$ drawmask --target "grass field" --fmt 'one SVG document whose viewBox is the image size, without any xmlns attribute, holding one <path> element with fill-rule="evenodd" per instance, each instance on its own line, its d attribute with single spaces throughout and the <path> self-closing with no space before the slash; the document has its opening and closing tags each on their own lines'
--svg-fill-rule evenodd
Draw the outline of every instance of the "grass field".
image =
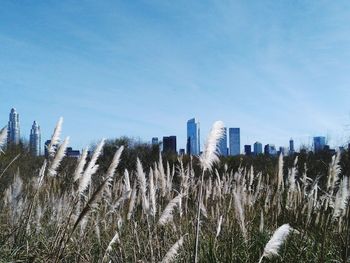
<svg viewBox="0 0 350 263">
<path fill-rule="evenodd" d="M 2 164 L 0 184 L 8 165 L 18 167 L 17 172 L 10 175 L 11 182 L 0 196 L 0 262 L 194 262 L 197 253 L 199 262 L 350 262 L 349 184 L 348 175 L 343 173 L 339 165 L 340 153 L 336 154 L 328 165 L 328 176 L 322 185 L 315 174 L 312 180 L 306 173 L 300 174 L 296 168 L 299 159 L 296 154 L 295 164 L 284 173 L 284 158 L 280 156 L 274 173 L 268 174 L 263 173 L 253 166 L 242 166 L 235 170 L 223 162 L 219 164 L 215 149 L 220 135 L 221 123 L 215 123 L 209 137 L 204 151 L 198 162 L 197 157 L 185 162 L 181 157 L 173 164 L 160 156 L 158 162 L 145 166 L 137 157 L 134 161 L 137 169 L 120 172 L 117 168 L 123 157 L 123 147 L 117 149 L 108 169 L 102 175 L 98 168 L 104 148 L 104 141 L 97 145 L 91 157 L 85 151 L 74 166 L 74 171 L 67 173 L 62 160 L 69 140 L 63 141 L 56 151 L 53 146 L 58 141 L 62 123 L 58 123 L 52 138 L 53 143 L 49 147 L 50 156 L 30 173 L 36 176 L 27 176 L 21 172 L 21 163 L 9 160 Z M 7 154 L 5 149 L 2 156 Z"/>
</svg>

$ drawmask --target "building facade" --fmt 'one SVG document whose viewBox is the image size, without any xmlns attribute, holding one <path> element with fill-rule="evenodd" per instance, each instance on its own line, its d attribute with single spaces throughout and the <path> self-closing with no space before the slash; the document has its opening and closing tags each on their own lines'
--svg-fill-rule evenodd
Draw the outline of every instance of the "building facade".
<svg viewBox="0 0 350 263">
<path fill-rule="evenodd" d="M 227 142 L 227 129 L 225 126 L 224 131 L 224 133 L 222 138 L 220 140 L 218 144 L 219 155 L 220 154 L 222 156 L 226 156 L 228 155 Z"/>
<path fill-rule="evenodd" d="M 196 122 L 195 118 L 193 118 L 187 121 L 187 142 L 186 146 L 187 154 L 192 155 L 199 155 L 200 153 L 200 126 L 199 122 Z"/>
<path fill-rule="evenodd" d="M 158 137 L 153 137 L 152 140 L 152 145 L 158 145 L 159 144 Z"/>
<path fill-rule="evenodd" d="M 264 153 L 267 155 L 273 155 L 271 156 L 277 155 L 277 151 L 275 145 L 271 144 L 266 144 L 268 145 L 265 145 L 264 149 Z"/>
<path fill-rule="evenodd" d="M 262 143 L 258 142 L 255 142 L 254 145 L 254 154 L 257 155 L 264 153 L 263 152 L 262 147 Z"/>
<path fill-rule="evenodd" d="M 290 155 L 294 154 L 295 151 L 294 146 L 294 140 L 291 138 L 289 142 L 289 153 Z"/>
<path fill-rule="evenodd" d="M 229 128 L 229 154 L 232 156 L 239 155 L 240 153 L 240 128 Z"/>
<path fill-rule="evenodd" d="M 250 156 L 252 153 L 251 145 L 244 145 L 244 149 L 245 155 Z"/>
<path fill-rule="evenodd" d="M 316 152 L 320 151 L 324 149 L 326 144 L 326 137 L 322 136 L 316 136 L 318 137 L 314 137 L 313 140 L 314 152 Z"/>
<path fill-rule="evenodd" d="M 177 154 L 177 147 L 176 136 L 166 136 L 164 137 L 163 138 L 163 153 L 166 153 Z"/>
<path fill-rule="evenodd" d="M 15 108 L 12 108 L 10 114 L 9 113 L 8 131 L 8 135 L 7 140 L 8 144 L 15 144 L 15 145 L 19 144 L 20 140 L 20 129 L 19 114 L 17 113 Z"/>
<path fill-rule="evenodd" d="M 30 132 L 30 137 L 29 141 L 30 151 L 32 155 L 39 156 L 41 155 L 41 137 L 40 126 L 36 123 L 38 122 L 34 121 Z"/>
</svg>

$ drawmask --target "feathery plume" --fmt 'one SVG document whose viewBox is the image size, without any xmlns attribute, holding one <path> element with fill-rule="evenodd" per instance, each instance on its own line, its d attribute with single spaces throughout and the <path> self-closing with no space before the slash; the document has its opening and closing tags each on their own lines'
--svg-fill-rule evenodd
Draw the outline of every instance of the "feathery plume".
<svg viewBox="0 0 350 263">
<path fill-rule="evenodd" d="M 105 252 L 103 257 L 102 262 L 106 262 L 104 261 L 106 260 L 108 255 L 112 250 L 112 248 L 113 244 L 118 243 L 119 245 L 120 241 L 118 230 L 117 230 L 114 236 L 110 242 Z"/>
<path fill-rule="evenodd" d="M 1 129 L 0 134 L 0 152 L 2 152 L 1 148 L 3 148 L 1 147 L 5 144 L 7 137 L 7 126 L 5 126 L 5 127 Z"/>
<path fill-rule="evenodd" d="M 279 156 L 278 167 L 278 177 L 277 188 L 277 192 L 279 192 L 279 190 L 284 190 L 283 183 L 283 167 L 284 165 L 283 154 L 282 152 Z"/>
<path fill-rule="evenodd" d="M 125 190 L 123 191 L 128 192 L 132 193 L 131 192 L 131 187 L 130 182 L 129 173 L 127 169 L 125 169 L 124 174 L 124 180 Z"/>
<path fill-rule="evenodd" d="M 63 117 L 60 117 L 58 121 L 54 130 L 54 132 L 51 138 L 51 141 L 48 147 L 47 148 L 48 152 L 50 157 L 53 157 L 55 153 L 55 148 L 53 147 L 59 143 L 59 142 L 61 131 L 62 131 Z"/>
<path fill-rule="evenodd" d="M 236 216 L 239 222 L 239 224 L 244 238 L 247 242 L 247 231 L 245 225 L 245 220 L 244 213 L 242 205 L 242 199 L 240 193 L 234 192 L 233 193 L 235 205 L 235 208 Z"/>
<path fill-rule="evenodd" d="M 174 207 L 179 203 L 182 197 L 180 193 L 179 195 L 175 197 L 175 198 L 171 200 L 165 208 L 159 219 L 158 224 L 160 225 L 164 225 L 169 222 L 172 218 L 172 215 Z"/>
<path fill-rule="evenodd" d="M 124 146 L 121 146 L 116 152 L 110 165 L 107 171 L 107 179 L 108 177 L 110 181 L 112 179 L 116 169 L 120 161 L 120 157 L 124 149 Z"/>
<path fill-rule="evenodd" d="M 127 216 L 127 220 L 130 220 L 133 213 L 134 208 L 136 200 L 137 191 L 136 186 L 136 181 L 135 179 L 131 195 L 131 197 L 128 210 Z"/>
<path fill-rule="evenodd" d="M 62 160 L 65 155 L 66 149 L 68 145 L 69 141 L 69 137 L 67 137 L 61 145 L 60 145 L 54 158 L 49 169 L 48 170 L 50 176 L 54 176 L 57 175 L 57 169 L 59 166 Z"/>
<path fill-rule="evenodd" d="M 289 234 L 293 229 L 291 228 L 289 224 L 285 224 L 281 226 L 276 230 L 271 238 L 264 248 L 264 252 L 262 256 L 259 261 L 259 263 L 262 262 L 263 257 L 271 258 L 274 256 L 278 256 L 278 251 L 280 247 L 286 239 Z"/>
<path fill-rule="evenodd" d="M 74 175 L 74 182 L 75 182 L 82 176 L 86 162 L 87 154 L 88 154 L 88 150 L 85 148 L 82 153 L 82 154 L 79 158 L 78 163 L 75 170 Z"/>
<path fill-rule="evenodd" d="M 144 212 L 147 213 L 149 212 L 149 202 L 146 193 L 147 184 L 146 181 L 145 173 L 144 173 L 142 165 L 138 157 L 137 159 L 137 174 L 138 180 L 140 187 L 142 199 L 142 204 Z"/>
<path fill-rule="evenodd" d="M 149 189 L 150 201 L 151 205 L 150 214 L 154 217 L 156 214 L 156 192 L 154 182 L 154 177 L 152 168 L 150 169 L 149 178 Z"/>
<path fill-rule="evenodd" d="M 39 172 L 38 186 L 38 190 L 41 187 L 45 173 L 46 168 L 47 164 L 47 160 L 44 160 L 44 162 Z"/>
<path fill-rule="evenodd" d="M 345 210 L 346 212 L 346 208 L 350 194 L 349 192 L 348 177 L 344 176 L 344 177 L 339 186 L 339 189 L 335 198 L 334 210 L 333 215 L 333 219 L 340 217 Z"/>
<path fill-rule="evenodd" d="M 178 250 L 183 246 L 184 238 L 187 234 L 186 234 L 180 238 L 169 250 L 166 254 L 161 263 L 169 263 L 173 261 L 177 255 L 178 254 Z"/>
<path fill-rule="evenodd" d="M 213 125 L 210 133 L 205 144 L 205 147 L 203 152 L 200 157 L 201 167 L 202 165 L 203 170 L 209 170 L 211 169 L 213 164 L 219 161 L 218 154 L 218 143 L 224 134 L 224 125 L 222 121 L 216 121 Z"/>
<path fill-rule="evenodd" d="M 217 229 L 216 234 L 216 239 L 218 237 L 221 231 L 222 222 L 223 220 L 223 216 L 221 215 L 218 221 Z"/>
<path fill-rule="evenodd" d="M 101 155 L 102 151 L 105 141 L 103 138 L 96 148 L 90 161 L 88 165 L 81 178 L 79 185 L 78 190 L 81 194 L 85 191 L 89 184 L 91 180 L 91 176 L 96 172 L 99 166 L 96 163 L 99 156 Z"/>
</svg>

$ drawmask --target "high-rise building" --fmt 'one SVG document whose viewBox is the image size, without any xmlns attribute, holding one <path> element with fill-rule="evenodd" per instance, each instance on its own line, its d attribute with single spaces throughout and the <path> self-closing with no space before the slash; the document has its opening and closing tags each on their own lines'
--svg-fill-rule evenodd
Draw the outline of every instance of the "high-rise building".
<svg viewBox="0 0 350 263">
<path fill-rule="evenodd" d="M 17 113 L 15 108 L 12 108 L 10 113 L 9 115 L 8 130 L 8 134 L 7 141 L 8 139 L 8 144 L 15 144 L 15 145 L 19 144 L 20 140 L 20 131 L 19 114 Z"/>
<path fill-rule="evenodd" d="M 187 154 L 192 155 L 199 155 L 200 153 L 200 127 L 199 122 L 196 122 L 195 118 L 193 118 L 187 121 L 187 144 L 186 146 Z"/>
<path fill-rule="evenodd" d="M 229 128 L 229 152 L 231 156 L 239 155 L 240 153 L 240 128 Z"/>
<path fill-rule="evenodd" d="M 294 140 L 291 138 L 289 142 L 289 153 L 290 155 L 294 154 L 295 151 L 294 146 Z"/>
<path fill-rule="evenodd" d="M 220 154 L 222 156 L 227 156 L 228 152 L 227 147 L 227 129 L 225 126 L 224 131 L 224 133 L 222 138 L 220 140 L 218 144 L 219 155 Z"/>
<path fill-rule="evenodd" d="M 245 155 L 250 156 L 252 153 L 251 149 L 251 145 L 244 145 L 244 149 Z"/>
<path fill-rule="evenodd" d="M 80 151 L 78 150 L 73 150 L 73 148 L 71 147 L 67 147 L 66 152 L 66 156 L 72 158 L 79 158 L 80 156 Z"/>
<path fill-rule="evenodd" d="M 158 145 L 159 144 L 158 137 L 153 137 L 152 140 L 152 145 Z"/>
<path fill-rule="evenodd" d="M 278 150 L 277 155 L 283 154 L 283 156 L 287 156 L 288 155 L 288 151 L 286 147 L 280 146 L 279 148 L 279 152 Z"/>
<path fill-rule="evenodd" d="M 326 144 L 326 137 L 322 136 L 316 136 L 318 137 L 314 137 L 313 140 L 314 148 L 314 152 L 317 152 L 323 150 Z"/>
<path fill-rule="evenodd" d="M 167 136 L 163 137 L 163 153 L 170 153 L 175 154 L 177 153 L 177 149 L 176 136 Z"/>
<path fill-rule="evenodd" d="M 254 154 L 257 155 L 262 154 L 263 152 L 262 148 L 262 144 L 259 142 L 255 142 L 254 145 Z"/>
<path fill-rule="evenodd" d="M 271 144 L 266 144 L 268 145 L 265 145 L 264 149 L 264 153 L 267 155 L 277 155 L 277 153 L 275 145 Z"/>
<path fill-rule="evenodd" d="M 36 123 L 38 122 L 34 121 L 30 132 L 30 138 L 29 143 L 31 155 L 32 154 L 38 157 L 41 153 L 41 137 L 40 126 Z"/>
</svg>

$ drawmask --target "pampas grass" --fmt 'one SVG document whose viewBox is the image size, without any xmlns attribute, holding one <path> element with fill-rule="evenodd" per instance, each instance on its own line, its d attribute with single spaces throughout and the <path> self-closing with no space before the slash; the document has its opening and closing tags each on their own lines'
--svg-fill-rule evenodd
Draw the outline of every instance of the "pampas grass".
<svg viewBox="0 0 350 263">
<path fill-rule="evenodd" d="M 187 234 L 186 234 L 180 238 L 169 250 L 166 254 L 161 263 L 171 263 L 175 259 L 178 254 L 178 250 L 183 246 L 184 238 Z"/>
<path fill-rule="evenodd" d="M 51 138 L 51 141 L 47 148 L 47 150 L 49 154 L 50 157 L 53 157 L 55 154 L 55 149 L 56 145 L 58 145 L 60 138 L 61 130 L 62 132 L 63 117 L 60 117 L 58 121 L 54 130 L 54 132 Z"/>
<path fill-rule="evenodd" d="M 180 203 L 182 196 L 180 193 L 179 195 L 172 199 L 168 204 L 162 213 L 159 219 L 158 223 L 159 225 L 163 225 L 167 224 L 171 219 L 172 221 L 172 214 L 175 207 Z"/>
<path fill-rule="evenodd" d="M 69 141 L 69 137 L 67 137 L 64 141 L 59 147 L 52 162 L 48 171 L 50 176 L 56 176 L 57 174 L 57 170 L 62 160 L 65 155 L 67 146 L 68 146 Z"/>
<path fill-rule="evenodd" d="M 2 148 L 5 143 L 6 143 L 7 137 L 7 126 L 6 126 L 0 130 L 0 152 L 2 152 Z"/>
<path fill-rule="evenodd" d="M 281 226 L 276 230 L 271 238 L 264 248 L 264 252 L 262 256 L 259 261 L 260 263 L 264 257 L 271 258 L 274 256 L 279 256 L 278 251 L 280 247 L 285 241 L 287 238 L 289 234 L 293 229 L 291 228 L 289 224 L 285 224 Z"/>
<path fill-rule="evenodd" d="M 78 161 L 74 174 L 74 182 L 76 182 L 82 176 L 86 162 L 86 158 L 87 158 L 88 151 L 87 149 L 83 149 L 82 153 L 78 160 Z"/>
<path fill-rule="evenodd" d="M 89 163 L 86 169 L 83 174 L 79 183 L 78 191 L 81 195 L 86 190 L 91 180 L 91 176 L 96 173 L 97 170 L 99 166 L 96 163 L 100 155 L 101 155 L 102 151 L 105 141 L 103 138 L 100 143 L 97 146 Z"/>
<path fill-rule="evenodd" d="M 214 123 L 209 135 L 205 144 L 204 150 L 200 157 L 200 160 L 203 170 L 211 170 L 213 164 L 219 161 L 218 153 L 218 144 L 221 139 L 225 133 L 224 124 L 222 121 L 218 121 Z"/>
</svg>

